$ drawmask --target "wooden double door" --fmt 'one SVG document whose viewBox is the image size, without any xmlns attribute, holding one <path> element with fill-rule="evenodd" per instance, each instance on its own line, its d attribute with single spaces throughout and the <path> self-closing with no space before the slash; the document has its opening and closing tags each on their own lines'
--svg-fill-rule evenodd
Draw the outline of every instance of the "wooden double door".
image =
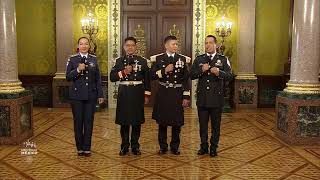
<svg viewBox="0 0 320 180">
<path fill-rule="evenodd" d="M 122 37 L 122 42 L 128 36 L 134 36 L 138 41 L 137 45 L 138 47 L 137 54 L 149 59 L 152 55 L 164 52 L 163 39 L 169 35 L 174 35 L 178 38 L 179 48 L 179 52 L 183 54 L 191 57 L 192 45 L 192 0 L 122 0 L 122 29 L 123 30 Z M 152 90 L 151 105 L 154 101 L 154 96 L 156 93 L 157 83 L 152 83 Z"/>
</svg>

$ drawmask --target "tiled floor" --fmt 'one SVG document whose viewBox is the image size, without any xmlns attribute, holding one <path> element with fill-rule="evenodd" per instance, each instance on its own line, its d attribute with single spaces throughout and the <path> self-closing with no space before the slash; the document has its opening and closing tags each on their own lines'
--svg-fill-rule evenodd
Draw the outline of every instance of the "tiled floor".
<svg viewBox="0 0 320 180">
<path fill-rule="evenodd" d="M 196 111 L 188 108 L 185 113 L 186 121 L 181 134 L 181 156 L 176 156 L 169 154 L 161 156 L 157 154 L 158 149 L 157 138 L 157 125 L 151 118 L 151 109 L 146 107 L 146 122 L 143 126 L 140 142 L 142 152 L 141 156 L 130 155 L 123 157 L 118 156 L 120 138 L 118 126 L 114 124 L 114 110 L 106 110 L 96 114 L 93 138 L 92 156 L 88 158 L 76 156 L 74 141 L 72 117 L 69 109 L 46 109 L 34 108 L 34 120 L 35 136 L 29 140 L 36 143 L 38 151 L 38 155 L 22 156 L 20 152 L 20 146 L 0 146 L 0 179 L 37 179 L 41 180 L 66 179 L 78 180 L 87 179 L 194 179 L 254 179 L 258 180 L 265 179 L 316 180 L 320 179 L 320 146 L 289 146 L 278 140 L 274 135 L 273 128 L 275 117 L 272 109 L 260 110 L 249 112 L 237 112 L 223 115 L 220 146 L 218 157 L 214 158 L 196 155 L 199 145 L 198 123 Z"/>
</svg>

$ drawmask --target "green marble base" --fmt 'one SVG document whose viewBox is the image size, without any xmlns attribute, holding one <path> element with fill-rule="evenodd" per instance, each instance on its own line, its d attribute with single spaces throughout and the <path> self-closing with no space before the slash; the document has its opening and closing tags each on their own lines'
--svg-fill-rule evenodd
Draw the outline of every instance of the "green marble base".
<svg viewBox="0 0 320 180">
<path fill-rule="evenodd" d="M 0 144 L 18 144 L 25 140 L 29 138 L 33 135 L 33 124 L 32 117 L 33 103 L 32 96 L 31 92 L 27 90 L 19 93 L 7 93 L 9 94 L 1 93 L 0 96 L 0 115 L 1 113 L 0 120 Z"/>
<path fill-rule="evenodd" d="M 236 108 L 257 108 L 258 90 L 258 83 L 257 79 L 236 79 L 235 82 L 234 99 L 234 103 Z"/>
<path fill-rule="evenodd" d="M 320 100 L 320 94 L 298 94 L 290 93 L 282 91 L 278 93 L 278 97 L 281 97 L 291 99 L 309 100 Z"/>
<path fill-rule="evenodd" d="M 18 93 L 0 93 L 0 99 L 15 99 L 26 96 L 32 95 L 32 92 L 28 90 L 23 91 Z"/>
<path fill-rule="evenodd" d="M 276 135 L 281 139 L 290 144 L 301 145 L 307 145 L 320 144 L 320 95 L 318 94 L 313 95 L 299 94 L 288 93 L 283 91 L 278 94 L 277 98 L 276 109 Z"/>
</svg>

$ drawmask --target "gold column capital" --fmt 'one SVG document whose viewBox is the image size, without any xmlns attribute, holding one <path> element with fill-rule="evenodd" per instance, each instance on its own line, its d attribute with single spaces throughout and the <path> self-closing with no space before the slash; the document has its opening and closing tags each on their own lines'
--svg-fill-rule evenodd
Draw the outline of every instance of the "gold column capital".
<svg viewBox="0 0 320 180">
<path fill-rule="evenodd" d="M 25 90 L 22 86 L 22 83 L 19 81 L 15 82 L 8 82 L 0 83 L 0 93 L 16 93 L 21 92 Z"/>
<path fill-rule="evenodd" d="M 66 74 L 64 73 L 55 73 L 55 77 L 52 79 L 66 79 Z"/>
<path fill-rule="evenodd" d="M 298 83 L 291 83 L 290 82 L 286 83 L 287 87 L 284 90 L 284 91 L 289 93 L 304 94 L 320 94 L 320 84 L 312 84 L 302 83 L 296 84 Z"/>
</svg>

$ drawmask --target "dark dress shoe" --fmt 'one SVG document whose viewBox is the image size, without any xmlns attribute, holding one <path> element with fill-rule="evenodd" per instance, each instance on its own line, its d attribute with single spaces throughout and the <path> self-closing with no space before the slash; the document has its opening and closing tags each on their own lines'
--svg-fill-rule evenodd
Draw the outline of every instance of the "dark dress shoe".
<svg viewBox="0 0 320 180">
<path fill-rule="evenodd" d="M 120 150 L 119 154 L 120 156 L 124 156 L 128 153 L 128 149 L 123 149 L 121 150 Z"/>
<path fill-rule="evenodd" d="M 91 151 L 84 151 L 83 154 L 85 157 L 90 157 L 91 155 Z"/>
<path fill-rule="evenodd" d="M 141 155 L 141 151 L 137 148 L 136 149 L 132 149 L 132 153 L 135 155 Z"/>
<path fill-rule="evenodd" d="M 78 156 L 84 156 L 84 152 L 83 151 L 79 151 L 77 152 Z"/>
<path fill-rule="evenodd" d="M 204 155 L 209 153 L 207 149 L 200 149 L 197 154 L 200 155 Z"/>
<path fill-rule="evenodd" d="M 180 151 L 178 150 L 171 150 L 172 154 L 176 155 L 180 155 Z"/>
<path fill-rule="evenodd" d="M 160 149 L 159 152 L 160 155 L 166 154 L 168 150 L 166 149 Z"/>
<path fill-rule="evenodd" d="M 216 157 L 217 156 L 217 152 L 214 148 L 214 150 L 210 150 L 210 156 L 212 157 Z"/>
</svg>

